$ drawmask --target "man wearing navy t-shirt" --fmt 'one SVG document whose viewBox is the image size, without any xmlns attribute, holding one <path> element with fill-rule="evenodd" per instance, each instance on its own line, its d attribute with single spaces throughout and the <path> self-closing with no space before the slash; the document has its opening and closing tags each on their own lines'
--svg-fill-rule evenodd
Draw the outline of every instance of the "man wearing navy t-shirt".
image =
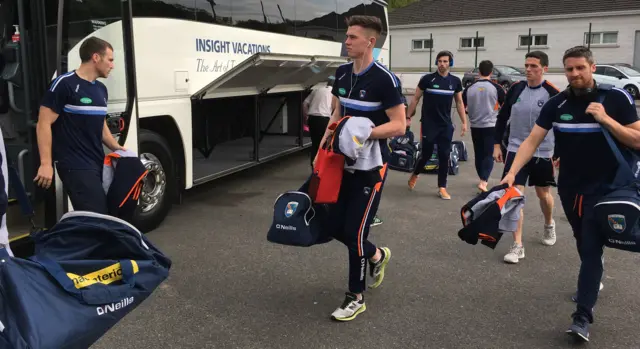
<svg viewBox="0 0 640 349">
<path fill-rule="evenodd" d="M 591 51 L 582 45 L 566 51 L 563 58 L 565 73 L 570 84 L 567 90 L 549 99 L 544 105 L 531 133 L 520 146 L 511 167 L 502 182 L 513 186 L 517 173 L 529 162 L 551 128 L 555 134 L 555 156 L 560 160 L 558 184 L 558 191 L 565 214 L 572 228 L 581 260 L 576 301 L 577 309 L 572 315 L 574 321 L 566 332 L 587 342 L 589 338 L 589 324 L 593 322 L 593 309 L 597 301 L 603 270 L 602 261 L 605 235 L 600 229 L 593 213 L 594 205 L 607 191 L 615 176 L 618 164 L 601 129 L 606 128 L 620 145 L 635 150 L 640 149 L 640 123 L 633 99 L 627 92 L 619 88 L 599 89 L 592 75 L 596 68 Z M 597 99 L 602 93 L 606 97 L 600 104 Z"/>
<path fill-rule="evenodd" d="M 461 136 L 464 136 L 467 129 L 466 113 L 462 97 L 462 84 L 460 79 L 450 73 L 450 68 L 453 64 L 453 55 L 448 51 L 440 51 L 436 59 L 438 71 L 422 77 L 416 89 L 413 100 L 407 112 L 409 118 L 414 115 L 419 100 L 424 96 L 421 119 L 422 146 L 420 158 L 408 183 L 410 189 L 414 189 L 419 176 L 427 162 L 431 157 L 435 146 L 437 146 L 438 158 L 438 196 L 446 200 L 452 199 L 446 190 L 450 156 L 454 127 L 451 117 L 452 102 L 455 98 L 456 108 L 461 120 L 462 126 Z"/>
<path fill-rule="evenodd" d="M 387 144 L 388 138 L 404 134 L 406 126 L 405 110 L 397 82 L 392 73 L 379 63 L 374 61 L 373 50 L 382 30 L 382 23 L 378 17 L 355 15 L 347 20 L 348 31 L 345 43 L 347 54 L 353 61 L 337 68 L 335 81 L 332 92 L 336 107 L 330 119 L 329 125 L 347 116 L 368 118 L 373 124 L 369 139 L 379 141 L 383 167 L 370 170 L 344 170 L 337 204 L 331 205 L 328 221 L 332 224 L 332 237 L 346 245 L 349 251 L 349 289 L 343 302 L 331 315 L 332 319 L 340 321 L 350 321 L 366 310 L 364 299 L 366 269 L 368 263 L 374 283 L 369 287 L 374 288 L 379 287 L 383 279 L 385 268 L 391 257 L 390 249 L 386 247 L 378 248 L 368 240 L 369 227 L 376 213 L 387 172 L 387 163 L 390 153 Z M 320 145 L 324 143 L 332 131 L 327 129 Z"/>
<path fill-rule="evenodd" d="M 106 123 L 108 93 L 105 85 L 96 79 L 107 78 L 113 67 L 113 47 L 107 42 L 95 37 L 89 37 L 81 46 L 79 52 L 82 63 L 79 68 L 56 78 L 45 93 L 41 106 L 37 126 L 37 137 L 40 156 L 40 166 L 34 181 L 43 188 L 49 188 L 53 180 L 53 163 L 75 210 L 82 210 L 108 214 L 106 196 L 102 187 L 102 170 L 105 156 L 103 144 L 113 151 L 124 149 L 113 137 Z"/>
</svg>

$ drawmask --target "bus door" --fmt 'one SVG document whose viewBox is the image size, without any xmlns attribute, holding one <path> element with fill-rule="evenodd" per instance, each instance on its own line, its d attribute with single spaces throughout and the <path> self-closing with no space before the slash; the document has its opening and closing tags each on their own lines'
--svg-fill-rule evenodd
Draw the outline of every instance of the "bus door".
<svg viewBox="0 0 640 349">
<path fill-rule="evenodd" d="M 129 120 L 136 120 L 135 79 L 133 61 L 133 42 L 131 8 L 130 0 L 5 0 L 0 7 L 0 17 L 3 21 L 0 33 L 4 33 L 1 43 L 3 69 L 0 90 L 6 86 L 10 109 L 4 114 L 0 103 L 0 117 L 5 116 L 6 123 L 0 122 L 7 152 L 8 164 L 16 170 L 17 176 L 10 177 L 11 198 L 13 202 L 7 215 L 7 222 L 13 245 L 27 235 L 34 227 L 49 228 L 55 224 L 64 213 L 72 209 L 57 174 L 51 189 L 46 190 L 35 186 L 33 182 L 38 170 L 40 161 L 37 143 L 36 127 L 39 106 L 45 92 L 56 78 L 77 68 L 80 64 L 79 49 L 84 39 L 93 36 L 109 41 L 114 49 L 115 66 L 108 79 L 99 79 L 106 85 L 109 94 L 107 122 L 116 138 L 129 149 L 137 152 L 136 123 Z M 19 187 L 24 188 L 25 195 L 20 195 Z"/>
<path fill-rule="evenodd" d="M 44 210 L 38 210 L 39 216 L 35 215 L 34 203 L 42 201 L 44 192 L 34 190 L 33 179 L 38 168 L 34 161 L 38 158 L 35 126 L 37 119 L 38 102 L 46 88 L 46 55 L 45 2 L 32 0 L 4 0 L 0 5 L 0 126 L 3 138 L 2 154 L 3 158 L 2 168 L 9 194 L 9 205 L 6 218 L 10 241 L 14 241 L 22 237 L 36 226 L 42 226 L 44 222 Z"/>
</svg>

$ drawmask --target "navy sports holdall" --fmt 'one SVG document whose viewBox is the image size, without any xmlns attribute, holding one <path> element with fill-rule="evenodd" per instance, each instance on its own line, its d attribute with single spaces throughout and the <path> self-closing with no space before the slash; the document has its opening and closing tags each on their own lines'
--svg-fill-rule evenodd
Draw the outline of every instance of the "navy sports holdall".
<svg viewBox="0 0 640 349">
<path fill-rule="evenodd" d="M 76 211 L 65 214 L 51 230 L 31 234 L 35 244 L 35 255 L 26 259 L 9 257 L 5 250 L 1 248 L 0 253 L 5 252 L 0 259 L 0 348 L 14 349 L 49 348 L 87 348 L 94 343 L 119 321 L 139 305 L 168 277 L 171 261 L 148 241 L 135 227 L 120 219 L 90 212 Z"/>
<path fill-rule="evenodd" d="M 599 199 L 593 208 L 595 217 L 605 235 L 605 246 L 616 249 L 634 252 L 640 252 L 640 182 L 635 175 L 640 172 L 640 158 L 632 150 L 625 153 L 634 160 L 629 161 L 623 157 L 608 131 L 603 126 L 602 130 L 619 164 L 616 176 L 610 185 L 611 190 Z M 628 162 L 633 163 L 631 167 Z"/>
<path fill-rule="evenodd" d="M 637 177 L 640 172 L 640 158 L 635 150 L 625 147 L 619 148 L 608 130 L 602 125 L 602 131 L 608 144 L 618 163 L 616 174 L 612 182 L 608 186 L 608 192 L 598 200 L 593 209 L 596 220 L 605 236 L 605 246 L 616 249 L 633 252 L 640 252 L 640 181 Z M 610 85 L 599 85 L 598 103 L 602 103 L 605 94 Z"/>
<path fill-rule="evenodd" d="M 309 185 L 310 181 L 308 179 L 298 191 L 288 191 L 279 195 L 275 201 L 274 206 L 273 220 L 267 235 L 267 240 L 273 243 L 291 246 L 307 247 L 332 241 L 332 238 L 327 228 L 328 204 L 314 204 L 308 194 Z"/>
</svg>

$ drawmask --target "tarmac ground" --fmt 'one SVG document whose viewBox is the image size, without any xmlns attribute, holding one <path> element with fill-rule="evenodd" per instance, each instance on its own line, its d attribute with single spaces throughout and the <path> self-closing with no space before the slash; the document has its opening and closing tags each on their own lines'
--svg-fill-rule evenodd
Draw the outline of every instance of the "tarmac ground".
<svg viewBox="0 0 640 349">
<path fill-rule="evenodd" d="M 297 189 L 309 172 L 307 153 L 299 153 L 214 182 L 189 192 L 160 227 L 146 236 L 174 261 L 170 277 L 141 305 L 121 321 L 92 347 L 97 349 L 192 348 L 558 348 L 580 347 L 566 333 L 575 305 L 570 298 L 576 289 L 579 261 L 573 236 L 554 188 L 557 243 L 550 247 L 541 244 L 543 218 L 533 190 L 528 187 L 524 229 L 525 258 L 515 265 L 504 264 L 503 257 L 512 243 L 512 236 L 504 236 L 495 250 L 482 245 L 469 245 L 458 237 L 461 206 L 476 195 L 477 178 L 470 132 L 463 139 L 468 146 L 469 162 L 460 162 L 460 174 L 449 177 L 450 202 L 437 198 L 436 175 L 422 175 L 414 192 L 407 189 L 408 173 L 393 171 L 389 174 L 378 213 L 385 223 L 370 230 L 370 241 L 391 248 L 392 256 L 382 287 L 366 291 L 367 310 L 349 324 L 330 321 L 330 314 L 342 303 L 347 286 L 347 249 L 337 241 L 307 249 L 270 244 L 265 237 L 272 219 L 274 199 L 282 192 Z M 637 330 L 640 319 L 639 276 L 640 256 L 606 248 L 604 286 L 596 306 L 589 348 L 640 348 Z M 495 163 L 490 186 L 498 185 L 504 165 Z M 415 118 L 411 129 L 419 136 L 419 118 Z M 453 139 L 461 139 L 458 127 Z"/>
</svg>

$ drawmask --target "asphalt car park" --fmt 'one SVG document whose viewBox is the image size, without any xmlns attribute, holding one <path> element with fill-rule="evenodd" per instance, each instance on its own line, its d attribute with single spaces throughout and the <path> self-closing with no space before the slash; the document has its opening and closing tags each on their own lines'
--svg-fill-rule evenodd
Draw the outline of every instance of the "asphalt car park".
<svg viewBox="0 0 640 349">
<path fill-rule="evenodd" d="M 540 244 L 544 220 L 532 190 L 525 208 L 524 239 L 526 258 L 515 265 L 506 265 L 502 259 L 513 239 L 505 235 L 495 250 L 482 245 L 470 245 L 460 240 L 457 233 L 461 227 L 460 212 L 462 205 L 475 196 L 476 177 L 469 133 L 463 139 L 468 146 L 469 161 L 460 163 L 460 174 L 449 177 L 450 202 L 436 197 L 436 175 L 422 175 L 414 192 L 407 188 L 408 173 L 390 171 L 378 213 L 385 223 L 371 229 L 370 238 L 374 243 L 391 248 L 392 258 L 381 288 L 366 291 L 367 310 L 349 324 L 330 321 L 330 314 L 342 302 L 347 285 L 347 250 L 338 241 L 306 249 L 270 244 L 265 237 L 273 215 L 273 202 L 280 192 L 297 189 L 309 172 L 307 153 L 300 153 L 217 181 L 190 193 L 182 206 L 176 206 L 162 226 L 148 234 L 148 238 L 173 260 L 171 275 L 151 297 L 108 332 L 93 348 L 387 348 L 571 348 L 576 346 L 565 332 L 575 305 L 570 298 L 576 287 L 579 262 L 573 237 L 556 195 L 557 244 L 550 247 Z M 637 331 L 640 315 L 639 256 L 606 248 L 604 286 L 596 308 L 589 346 L 595 348 L 630 348 L 640 346 Z M 502 164 L 495 164 L 490 185 L 497 185 L 503 168 Z M 415 117 L 412 129 L 419 135 L 419 122 Z M 454 139 L 460 139 L 458 126 Z"/>
</svg>

